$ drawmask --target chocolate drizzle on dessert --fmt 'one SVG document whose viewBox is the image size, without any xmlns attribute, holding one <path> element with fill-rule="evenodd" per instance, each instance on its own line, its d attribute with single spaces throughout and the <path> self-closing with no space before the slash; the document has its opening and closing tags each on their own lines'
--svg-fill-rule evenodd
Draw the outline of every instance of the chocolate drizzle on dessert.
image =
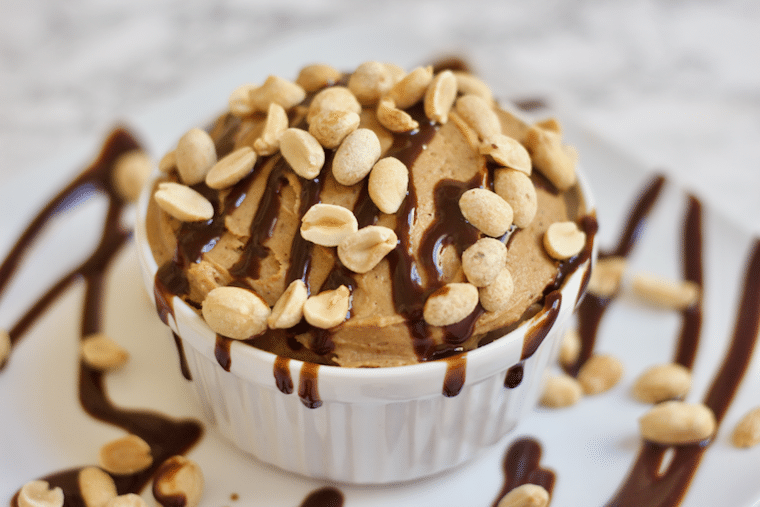
<svg viewBox="0 0 760 507">
<path fill-rule="evenodd" d="M 558 289 L 549 293 L 545 298 L 544 303 L 543 318 L 538 322 L 533 324 L 527 331 L 524 339 L 521 357 L 522 361 L 532 356 L 543 341 L 553 326 L 559 314 L 562 301 L 562 296 Z"/>
<path fill-rule="evenodd" d="M 34 303 L 9 331 L 14 347 L 29 329 L 75 281 L 83 281 L 85 288 L 81 325 L 81 337 L 101 331 L 103 291 L 107 271 L 112 261 L 130 237 L 130 233 L 121 227 L 121 218 L 126 205 L 111 184 L 111 174 L 114 163 L 120 155 L 140 148 L 133 137 L 124 130 L 118 129 L 110 135 L 95 163 L 67 186 L 37 215 L 20 237 L 0 267 L 0 291 L 4 290 L 25 253 L 50 219 L 60 212 L 81 201 L 82 196 L 100 195 L 108 199 L 108 209 L 99 244 L 88 259 L 65 275 Z M 154 412 L 122 409 L 111 403 L 105 385 L 105 374 L 80 362 L 78 388 L 80 401 L 84 410 L 94 418 L 119 427 L 144 439 L 150 446 L 154 462 L 147 470 L 129 475 L 113 476 L 119 494 L 140 492 L 151 478 L 159 466 L 169 457 L 187 452 L 202 436 L 202 427 L 194 420 L 175 420 Z M 44 478 L 53 487 L 61 487 L 64 491 L 66 507 L 84 507 L 77 480 L 80 468 L 53 473 Z M 10 505 L 16 505 L 15 496 Z"/>
<path fill-rule="evenodd" d="M 217 334 L 215 341 L 214 354 L 219 365 L 226 371 L 230 371 L 232 361 L 230 352 L 231 346 L 233 340 L 227 337 Z"/>
<path fill-rule="evenodd" d="M 285 394 L 291 394 L 294 388 L 293 381 L 290 372 L 290 358 L 281 356 L 277 356 L 274 363 L 273 372 L 276 385 L 281 392 Z"/>
<path fill-rule="evenodd" d="M 302 365 L 299 377 L 299 382 L 298 395 L 301 401 L 306 407 L 311 409 L 320 407 L 323 403 L 319 396 L 317 383 L 319 364 L 305 362 Z"/>
<path fill-rule="evenodd" d="M 522 361 L 508 369 L 505 378 L 504 387 L 511 389 L 515 388 L 519 386 L 523 379 L 524 373 L 524 362 Z"/>
<path fill-rule="evenodd" d="M 507 451 L 503 462 L 504 484 L 501 491 L 492 505 L 496 507 L 501 499 L 512 490 L 524 484 L 533 484 L 541 486 L 551 494 L 555 481 L 555 475 L 553 471 L 541 467 L 540 463 L 542 452 L 541 446 L 536 440 L 529 438 L 524 438 L 514 441 Z"/>
<path fill-rule="evenodd" d="M 187 381 L 192 381 L 192 376 L 188 365 L 187 358 L 185 353 L 183 344 L 180 337 L 176 333 L 172 331 L 173 336 L 179 359 L 180 369 L 183 376 Z"/>
<path fill-rule="evenodd" d="M 442 395 L 449 397 L 453 397 L 459 394 L 464 385 L 466 374 L 466 353 L 454 356 L 444 359 L 447 363 L 447 369 L 444 380 Z"/>
</svg>

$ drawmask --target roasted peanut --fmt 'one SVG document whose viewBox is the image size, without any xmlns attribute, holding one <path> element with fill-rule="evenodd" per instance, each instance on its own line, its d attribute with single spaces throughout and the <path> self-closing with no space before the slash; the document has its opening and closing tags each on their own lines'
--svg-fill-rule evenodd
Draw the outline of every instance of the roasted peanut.
<svg viewBox="0 0 760 507">
<path fill-rule="evenodd" d="M 553 258 L 559 260 L 566 260 L 578 254 L 584 248 L 586 241 L 586 233 L 580 230 L 575 222 L 557 222 L 550 225 L 543 237 L 543 242 L 546 252 Z"/>
<path fill-rule="evenodd" d="M 579 401 L 583 394 L 583 389 L 577 379 L 565 374 L 557 376 L 552 376 L 546 379 L 541 398 L 541 404 L 550 408 L 564 408 L 575 404 Z"/>
<path fill-rule="evenodd" d="M 133 150 L 118 157 L 114 164 L 113 173 L 113 182 L 114 186 L 121 198 L 128 202 L 132 202 L 136 201 L 144 185 L 148 179 L 152 171 L 154 166 L 153 162 L 145 152 L 138 150 Z"/>
<path fill-rule="evenodd" d="M 653 275 L 644 273 L 640 273 L 633 277 L 632 286 L 633 292 L 641 299 L 653 305 L 667 309 L 683 310 L 693 305 L 698 301 L 700 293 L 700 288 L 695 282 L 689 281 L 678 281 L 670 280 Z"/>
<path fill-rule="evenodd" d="M 493 312 L 500 311 L 507 308 L 514 292 L 514 284 L 512 276 L 508 268 L 504 267 L 500 271 L 496 278 L 486 286 L 479 288 L 479 299 L 481 304 L 486 311 Z"/>
<path fill-rule="evenodd" d="M 303 309 L 304 316 L 307 322 L 313 326 L 324 329 L 328 329 L 336 326 L 340 324 L 346 319 L 350 305 L 350 291 L 344 284 L 336 289 L 324 291 L 315 296 L 309 297 L 305 303 Z"/>
<path fill-rule="evenodd" d="M 92 368 L 102 371 L 110 371 L 118 369 L 126 363 L 129 357 L 128 352 L 104 333 L 96 333 L 85 337 L 82 341 L 80 349 L 83 362 Z"/>
<path fill-rule="evenodd" d="M 493 282 L 505 266 L 507 257 L 507 250 L 505 245 L 501 241 L 491 238 L 482 238 L 466 249 L 462 255 L 462 269 L 468 281 L 477 287 L 484 287 Z"/>
<path fill-rule="evenodd" d="M 368 193 L 374 204 L 384 213 L 392 214 L 397 212 L 400 206 L 405 198 L 408 191 L 409 173 L 407 168 L 402 162 L 395 158 L 391 157 L 386 157 L 379 160 L 373 167 L 369 175 L 368 184 Z"/>
<path fill-rule="evenodd" d="M 497 507 L 547 507 L 549 504 L 550 496 L 546 489 L 539 485 L 527 483 L 513 489 L 498 502 Z"/>
<path fill-rule="evenodd" d="M 609 355 L 595 355 L 588 359 L 581 367 L 578 374 L 578 380 L 582 386 L 585 394 L 590 395 L 598 394 L 606 391 L 617 385 L 623 374 L 623 364 L 616 358 Z"/>
<path fill-rule="evenodd" d="M 267 320 L 268 326 L 273 329 L 286 329 L 295 326 L 303 318 L 303 307 L 308 297 L 308 292 L 305 284 L 302 280 L 298 279 L 290 283 L 288 287 L 275 303 Z"/>
<path fill-rule="evenodd" d="M 690 370 L 679 364 L 673 363 L 652 366 L 641 374 L 635 382 L 632 389 L 633 395 L 637 400 L 646 403 L 658 403 L 664 401 L 681 398 L 687 394 L 691 386 L 691 375 Z"/>
<path fill-rule="evenodd" d="M 710 408 L 702 404 L 692 404 L 680 401 L 667 401 L 656 405 L 639 419 L 639 426 L 643 438 L 656 443 L 667 445 L 677 445 L 701 442 L 711 437 L 715 432 L 717 424 L 714 414 Z"/>
<path fill-rule="evenodd" d="M 472 313 L 475 309 L 478 303 L 478 290 L 474 285 L 467 283 L 450 283 L 445 285 L 431 294 L 426 301 L 423 310 L 423 318 L 429 324 L 435 326 L 445 326 L 459 322 Z"/>
<path fill-rule="evenodd" d="M 181 181 L 187 185 L 194 185 L 203 181 L 207 173 L 217 161 L 216 149 L 213 141 L 207 132 L 197 128 L 193 128 L 182 136 L 179 141 L 175 150 L 177 168 Z"/>
<path fill-rule="evenodd" d="M 163 462 L 157 470 L 154 478 L 153 495 L 157 500 L 171 498 L 184 499 L 183 507 L 198 507 L 203 494 L 204 478 L 201 469 L 197 463 L 181 455 L 176 455 Z"/>
<path fill-rule="evenodd" d="M 496 237 L 504 235 L 512 225 L 513 213 L 511 206 L 498 195 L 490 190 L 475 188 L 463 193 L 459 201 L 460 210 L 465 219 L 487 236 Z"/>
<path fill-rule="evenodd" d="M 341 206 L 322 203 L 317 203 L 307 210 L 303 217 L 300 232 L 303 238 L 313 243 L 328 247 L 337 246 L 344 238 L 358 230 L 358 222 L 352 211 Z"/>
<path fill-rule="evenodd" d="M 64 503 L 64 495 L 62 489 L 58 487 L 51 489 L 48 482 L 43 480 L 36 480 L 24 484 L 18 494 L 17 501 L 19 507 L 62 507 Z"/>
<path fill-rule="evenodd" d="M 160 208 L 173 217 L 181 221 L 188 222 L 206 221 L 212 218 L 214 214 L 214 209 L 211 203 L 201 194 L 187 186 L 172 182 L 161 182 L 154 194 L 154 199 Z"/>
<path fill-rule="evenodd" d="M 296 84 L 300 85 L 307 93 L 315 92 L 327 86 L 337 83 L 341 77 L 341 72 L 333 67 L 325 64 L 312 64 L 302 68 L 296 80 Z"/>
<path fill-rule="evenodd" d="M 206 185 L 213 189 L 224 189 L 232 186 L 242 179 L 251 172 L 256 161 L 256 153 L 249 147 L 242 147 L 229 154 L 217 162 L 206 175 Z"/>
<path fill-rule="evenodd" d="M 347 136 L 335 153 L 332 166 L 332 174 L 341 185 L 353 185 L 362 180 L 370 171 L 380 156 L 380 143 L 376 134 L 371 129 L 359 128 Z"/>
<path fill-rule="evenodd" d="M 86 507 L 104 507 L 112 499 L 118 495 L 115 483 L 111 476 L 99 468 L 90 466 L 82 469 L 78 475 L 78 486 Z"/>
<path fill-rule="evenodd" d="M 129 475 L 143 470 L 149 467 L 153 462 L 150 446 L 142 439 L 136 435 L 131 434 L 126 436 L 112 441 L 102 447 L 99 453 L 99 460 L 101 468 L 115 475 Z"/>
<path fill-rule="evenodd" d="M 324 150 L 318 141 L 310 134 L 306 131 L 296 128 L 288 128 L 280 135 L 280 149 L 281 153 L 296 174 L 306 179 L 313 179 L 318 176 L 324 164 L 325 158 Z"/>
<path fill-rule="evenodd" d="M 510 205 L 513 211 L 513 221 L 516 227 L 525 228 L 530 224 L 537 213 L 538 205 L 536 190 L 529 176 L 523 172 L 513 169 L 497 169 L 494 174 L 494 191 Z"/>
<path fill-rule="evenodd" d="M 757 407 L 745 414 L 739 422 L 732 433 L 731 440 L 734 446 L 743 448 L 752 447 L 760 443 L 760 407 Z"/>
<path fill-rule="evenodd" d="M 268 111 L 270 104 L 274 102 L 288 110 L 303 101 L 305 97 L 305 90 L 298 85 L 294 83 L 276 76 L 270 75 L 260 87 L 252 89 L 249 95 L 250 105 L 252 112 L 264 112 Z"/>
<path fill-rule="evenodd" d="M 339 259 L 344 266 L 357 273 L 366 273 L 372 269 L 391 251 L 395 248 L 398 240 L 394 231 L 386 227 L 370 225 L 358 230 L 344 238 L 338 246 L 337 251 Z"/>
<path fill-rule="evenodd" d="M 228 338 L 237 339 L 246 339 L 258 335 L 267 329 L 267 319 L 270 313 L 270 308 L 260 296 L 251 290 L 238 287 L 217 287 L 208 293 L 202 303 L 202 314 L 206 322 L 213 331 Z"/>
</svg>

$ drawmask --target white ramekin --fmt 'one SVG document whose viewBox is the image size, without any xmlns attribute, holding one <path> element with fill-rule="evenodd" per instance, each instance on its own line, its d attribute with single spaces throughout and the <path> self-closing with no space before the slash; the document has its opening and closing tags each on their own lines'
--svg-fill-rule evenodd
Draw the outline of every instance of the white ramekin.
<svg viewBox="0 0 760 507">
<path fill-rule="evenodd" d="M 543 311 L 507 335 L 466 354 L 465 384 L 457 396 L 447 398 L 442 393 L 448 363 L 444 360 L 402 367 L 359 369 L 324 366 L 318 367 L 317 384 L 322 407 L 308 409 L 297 396 L 302 361 L 288 361 L 295 391 L 287 396 L 276 387 L 274 373 L 275 355 L 236 341 L 230 345 L 231 371 L 223 370 L 215 356 L 215 334 L 198 314 L 176 296 L 173 301 L 174 315 L 169 317 L 170 329 L 181 338 L 192 380 L 189 384 L 197 395 L 204 414 L 218 430 L 240 448 L 263 461 L 292 472 L 310 477 L 349 483 L 375 484 L 408 481 L 438 473 L 465 463 L 486 448 L 502 439 L 537 402 L 547 365 L 555 356 L 561 337 L 575 306 L 596 253 L 595 244 L 591 258 L 564 281 L 559 315 L 535 354 L 522 361 L 523 379 L 516 388 L 504 387 L 508 369 L 520 363 L 525 334 L 548 316 Z M 152 300 L 157 267 L 147 240 L 145 221 L 149 192 L 144 190 L 138 206 L 136 239 L 145 287 Z M 579 174 L 580 185 L 587 209 L 593 209 L 587 184 Z"/>
</svg>

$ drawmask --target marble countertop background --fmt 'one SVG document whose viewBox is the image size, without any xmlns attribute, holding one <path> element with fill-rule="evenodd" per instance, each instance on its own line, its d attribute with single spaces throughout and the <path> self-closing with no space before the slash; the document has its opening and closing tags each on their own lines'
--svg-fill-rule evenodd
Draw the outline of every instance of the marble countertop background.
<svg viewBox="0 0 760 507">
<path fill-rule="evenodd" d="M 691 1 L 561 1 L 529 2 L 426 0 L 379 0 L 369 3 L 346 0 L 207 1 L 197 0 L 133 0 L 126 2 L 27 0 L 0 3 L 0 182 L 5 182 L 82 142 L 94 144 L 119 120 L 168 98 L 231 65 L 305 31 L 326 30 L 369 20 L 391 26 L 401 21 L 441 49 L 465 55 L 482 75 L 515 96 L 540 96 L 638 158 L 646 166 L 660 169 L 754 232 L 760 231 L 760 5 L 755 0 Z"/>
</svg>

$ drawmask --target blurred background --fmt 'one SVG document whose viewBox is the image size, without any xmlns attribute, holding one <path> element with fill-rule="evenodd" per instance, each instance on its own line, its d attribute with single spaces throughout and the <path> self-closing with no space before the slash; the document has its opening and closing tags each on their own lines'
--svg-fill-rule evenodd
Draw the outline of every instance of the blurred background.
<svg viewBox="0 0 760 507">
<path fill-rule="evenodd" d="M 368 23 L 411 31 L 431 48 L 430 55 L 456 53 L 466 57 L 503 99 L 541 97 L 562 115 L 586 125 L 651 168 L 663 170 L 748 228 L 760 233 L 760 41 L 760 4 L 755 0 L 689 1 L 557 1 L 533 2 L 425 0 L 378 0 L 363 2 L 344 0 L 208 1 L 192 0 L 132 0 L 128 2 L 101 2 L 94 0 L 6 0 L 0 3 L 0 183 L 11 181 L 16 176 L 83 143 L 95 146 L 111 126 L 199 84 L 220 72 L 305 33 L 325 32 Z M 292 63 L 295 70 L 308 61 Z"/>
</svg>

